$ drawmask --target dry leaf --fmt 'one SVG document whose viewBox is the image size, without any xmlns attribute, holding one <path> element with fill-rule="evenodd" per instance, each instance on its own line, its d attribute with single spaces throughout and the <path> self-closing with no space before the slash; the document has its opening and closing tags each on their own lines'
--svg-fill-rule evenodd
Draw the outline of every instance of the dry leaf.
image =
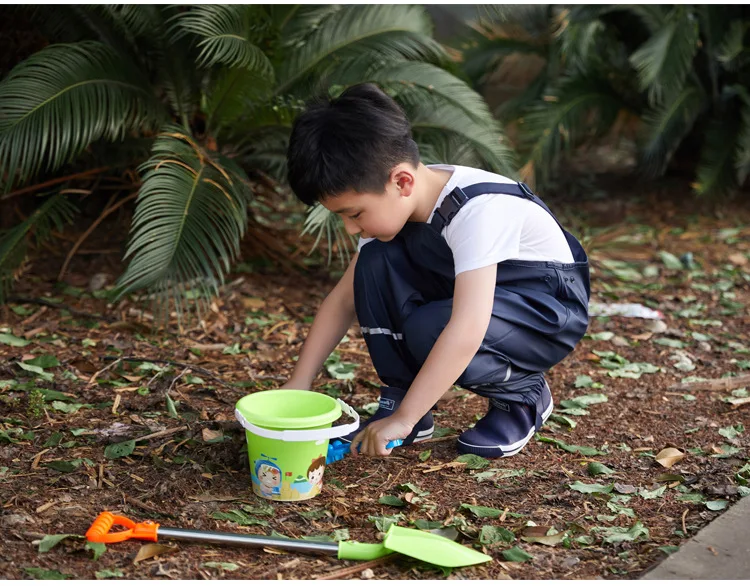
<svg viewBox="0 0 750 586">
<path fill-rule="evenodd" d="M 744 254 L 740 253 L 733 253 L 728 256 L 729 262 L 735 265 L 743 266 L 743 265 L 747 264 L 748 260 Z"/>
<path fill-rule="evenodd" d="M 566 532 L 556 532 L 552 535 L 548 535 L 549 530 L 557 531 L 553 527 L 547 526 L 529 526 L 523 529 L 521 539 L 524 541 L 530 543 L 538 543 L 550 546 L 557 546 L 566 536 Z"/>
<path fill-rule="evenodd" d="M 219 439 L 223 437 L 223 430 L 214 430 L 207 428 L 202 428 L 202 435 L 203 441 L 209 442 L 210 441 Z"/>
<path fill-rule="evenodd" d="M 675 448 L 665 448 L 656 455 L 655 460 L 665 468 L 670 468 L 685 457 L 685 453 L 682 452 Z"/>
<path fill-rule="evenodd" d="M 144 376 L 142 375 L 124 375 L 123 373 L 122 377 L 130 382 L 138 382 L 144 378 Z"/>
<path fill-rule="evenodd" d="M 172 553 L 178 549 L 176 546 L 171 546 L 155 543 L 150 543 L 142 546 L 139 550 L 133 562 L 135 564 L 141 561 L 152 558 L 165 553 Z"/>
<path fill-rule="evenodd" d="M 243 306 L 247 309 L 261 309 L 265 307 L 266 303 L 263 299 L 255 297 L 243 297 L 242 302 Z"/>
</svg>

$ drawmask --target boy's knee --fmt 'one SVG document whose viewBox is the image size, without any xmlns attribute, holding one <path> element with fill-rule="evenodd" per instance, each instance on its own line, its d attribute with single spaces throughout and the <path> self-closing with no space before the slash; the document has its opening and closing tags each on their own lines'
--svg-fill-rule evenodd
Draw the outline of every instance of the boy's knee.
<svg viewBox="0 0 750 586">
<path fill-rule="evenodd" d="M 425 361 L 436 341 L 450 319 L 452 304 L 452 299 L 448 299 L 425 304 L 413 311 L 405 321 L 403 327 L 404 341 L 409 351 L 420 364 Z"/>
</svg>

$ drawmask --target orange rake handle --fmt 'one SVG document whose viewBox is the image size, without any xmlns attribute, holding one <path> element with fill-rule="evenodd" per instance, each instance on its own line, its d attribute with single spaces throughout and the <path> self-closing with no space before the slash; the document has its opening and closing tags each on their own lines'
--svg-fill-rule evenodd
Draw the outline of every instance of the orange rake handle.
<svg viewBox="0 0 750 586">
<path fill-rule="evenodd" d="M 102 512 L 94 521 L 86 533 L 85 536 L 88 541 L 100 543 L 115 543 L 125 541 L 131 539 L 136 539 L 156 542 L 159 524 L 149 521 L 137 523 L 124 516 L 115 515 L 109 512 Z M 119 525 L 127 528 L 127 530 L 118 532 L 110 533 L 111 528 L 115 525 Z"/>
</svg>

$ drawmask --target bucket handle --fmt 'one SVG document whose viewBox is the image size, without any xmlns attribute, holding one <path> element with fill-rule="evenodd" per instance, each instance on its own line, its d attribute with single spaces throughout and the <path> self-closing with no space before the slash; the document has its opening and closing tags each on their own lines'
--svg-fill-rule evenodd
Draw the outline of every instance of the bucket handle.
<svg viewBox="0 0 750 586">
<path fill-rule="evenodd" d="M 242 426 L 247 430 L 258 436 L 271 439 L 293 442 L 297 442 L 338 438 L 344 436 L 358 429 L 360 417 L 358 413 L 350 406 L 341 399 L 336 399 L 345 414 L 354 419 L 353 423 L 323 429 L 303 430 L 285 430 L 281 431 L 264 428 L 255 425 L 251 423 L 236 409 L 235 416 Z"/>
</svg>

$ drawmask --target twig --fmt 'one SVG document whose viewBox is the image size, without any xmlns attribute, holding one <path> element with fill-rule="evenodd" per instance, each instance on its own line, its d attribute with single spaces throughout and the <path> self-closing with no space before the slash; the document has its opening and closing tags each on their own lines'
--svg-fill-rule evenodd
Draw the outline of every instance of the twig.
<svg viewBox="0 0 750 586">
<path fill-rule="evenodd" d="M 131 194 L 110 207 L 107 207 L 100 215 L 82 235 L 76 242 L 69 252 L 58 275 L 58 281 L 62 281 L 71 260 L 79 248 L 88 237 L 107 216 L 118 209 L 123 205 L 138 196 L 138 192 Z"/>
<path fill-rule="evenodd" d="M 91 385 L 96 379 L 100 375 L 109 369 L 114 368 L 117 364 L 121 362 L 121 359 L 116 359 L 113 363 L 101 369 L 95 373 L 91 377 L 87 383 L 87 385 Z"/>
<path fill-rule="evenodd" d="M 4 195 L 0 197 L 0 201 L 6 200 L 16 196 L 42 189 L 73 179 L 87 177 L 87 176 L 107 171 L 111 167 L 101 167 L 86 171 L 54 179 L 38 184 L 26 187 Z"/>
<path fill-rule="evenodd" d="M 189 368 L 198 373 L 202 374 L 223 385 L 228 388 L 237 388 L 232 383 L 228 383 L 223 380 L 208 370 L 194 365 L 167 360 L 132 356 L 122 357 L 108 356 L 104 356 L 103 360 L 119 360 L 129 362 L 149 362 L 157 364 L 167 364 L 184 368 Z"/>
<path fill-rule="evenodd" d="M 129 496 L 124 493 L 122 493 L 123 500 L 128 503 L 148 512 L 155 513 L 160 515 L 165 514 L 160 510 L 155 508 L 134 497 Z"/>
<path fill-rule="evenodd" d="M 750 375 L 743 375 L 736 377 L 720 378 L 694 382 L 677 384 L 670 387 L 669 390 L 676 391 L 725 391 L 739 388 L 750 385 Z"/>
<path fill-rule="evenodd" d="M 39 305 L 65 310 L 76 316 L 85 317 L 92 319 L 105 321 L 109 323 L 115 322 L 115 318 L 101 315 L 84 312 L 63 304 L 59 304 L 38 298 L 29 298 L 14 296 L 8 297 L 8 301 L 16 303 L 23 303 Z"/>
<path fill-rule="evenodd" d="M 683 512 L 682 519 L 682 526 L 684 537 L 687 537 L 686 521 L 686 517 L 688 513 L 689 509 L 687 509 Z"/>
<path fill-rule="evenodd" d="M 185 431 L 189 429 L 188 425 L 164 430 L 143 436 L 132 439 L 137 442 L 153 439 L 158 437 L 162 437 L 172 435 L 181 431 Z"/>
<path fill-rule="evenodd" d="M 367 569 L 375 567 L 392 560 L 392 559 L 399 554 L 390 554 L 390 555 L 374 560 L 332 572 L 317 577 L 316 580 L 330 580 L 343 578 L 357 573 Z"/>
</svg>

